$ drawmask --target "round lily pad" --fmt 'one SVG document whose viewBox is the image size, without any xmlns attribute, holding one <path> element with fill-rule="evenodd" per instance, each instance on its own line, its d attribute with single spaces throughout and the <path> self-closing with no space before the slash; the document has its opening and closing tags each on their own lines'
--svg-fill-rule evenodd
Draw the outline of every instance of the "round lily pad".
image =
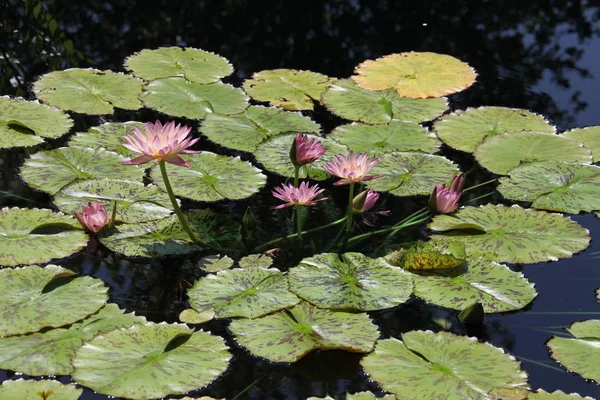
<svg viewBox="0 0 600 400">
<path fill-rule="evenodd" d="M 526 110 L 500 107 L 487 107 L 469 108 L 464 111 L 460 111 L 444 117 L 435 123 L 434 128 L 441 140 L 451 147 L 467 152 L 472 152 L 488 137 L 505 133 L 534 132 L 554 134 L 556 129 L 543 117 Z"/>
<path fill-rule="evenodd" d="M 129 75 L 93 69 L 73 69 L 60 71 L 54 71 L 44 75 L 34 83 L 33 90 L 37 97 L 48 104 L 67 110 L 79 113 L 98 115 L 105 114 L 112 114 L 115 108 L 131 110 L 138 110 L 142 105 L 138 97 L 142 91 L 142 81 Z"/>
<path fill-rule="evenodd" d="M 196 311 L 214 310 L 217 318 L 238 317 L 255 318 L 296 304 L 301 300 L 290 292 L 288 286 L 288 278 L 278 270 L 255 267 L 256 268 L 227 270 L 208 275 L 195 282 L 194 286 L 187 291 L 190 304 Z"/>
<path fill-rule="evenodd" d="M 199 312 L 193 309 L 189 308 L 182 311 L 179 315 L 179 320 L 186 323 L 193 324 L 198 324 L 206 322 L 212 320 L 215 316 L 215 312 L 212 310 L 208 310 L 201 312 Z"/>
<path fill-rule="evenodd" d="M 253 354 L 273 362 L 295 362 L 313 350 L 318 349 L 326 350 L 339 349 L 354 352 L 368 352 L 372 350 L 375 342 L 379 336 L 378 329 L 371 321 L 366 313 L 353 314 L 320 309 L 306 302 L 302 302 L 288 310 L 282 311 L 256 319 L 239 319 L 232 321 L 229 328 L 236 337 L 237 342 Z"/>
<path fill-rule="evenodd" d="M 211 255 L 202 258 L 198 263 L 198 267 L 208 272 L 216 272 L 232 268 L 234 264 L 234 260 L 227 256 L 215 255 Z"/>
<path fill-rule="evenodd" d="M 273 262 L 272 258 L 263 254 L 251 254 L 242 258 L 238 262 L 240 268 L 252 268 L 257 267 L 268 268 L 272 266 Z"/>
<path fill-rule="evenodd" d="M 480 164 L 492 172 L 499 174 L 506 174 L 511 170 L 519 166 L 536 162 L 551 161 L 559 161 L 588 164 L 592 163 L 592 158 L 590 150 L 584 147 L 580 143 L 562 136 L 533 132 L 520 132 L 503 134 L 488 138 L 475 150 L 474 156 Z"/>
<path fill-rule="evenodd" d="M 429 195 L 432 191 L 436 183 L 445 182 L 450 181 L 459 170 L 453 162 L 441 156 L 410 152 L 393 152 L 395 153 L 385 154 L 379 157 L 379 163 L 369 172 L 374 175 L 381 175 L 383 177 L 366 182 L 368 188 L 380 192 L 389 192 L 395 195 L 400 196 Z"/>
<path fill-rule="evenodd" d="M 497 262 L 522 263 L 534 263 L 558 260 L 572 255 L 587 248 L 590 240 L 589 231 L 565 216 L 514 206 L 488 205 L 478 207 L 464 207 L 452 215 L 436 215 L 428 226 L 435 233 L 430 237 L 434 240 L 445 241 L 449 240 L 463 242 L 469 256 L 481 256 Z"/>
<path fill-rule="evenodd" d="M 36 145 L 43 142 L 45 138 L 57 138 L 67 133 L 73 125 L 73 121 L 63 112 L 59 110 L 39 103 L 34 101 L 28 101 L 18 98 L 13 100 L 7 96 L 0 96 L 0 148 L 26 147 Z"/>
<path fill-rule="evenodd" d="M 232 65 L 224 58 L 216 54 L 199 49 L 192 48 L 168 47 L 156 49 L 155 50 L 145 49 L 126 58 L 125 62 L 125 66 L 128 70 L 132 70 L 134 75 L 149 81 L 160 78 L 177 77 L 182 77 L 190 81 L 203 84 L 215 82 L 226 76 L 230 75 L 233 71 Z"/>
<path fill-rule="evenodd" d="M 134 127 L 143 128 L 144 124 L 140 122 L 130 121 L 129 122 L 119 123 L 113 122 L 105 123 L 99 126 L 92 127 L 86 132 L 77 133 L 72 137 L 68 143 L 69 146 L 78 147 L 90 147 L 96 149 L 102 147 L 110 151 L 115 152 L 129 158 L 139 155 L 123 146 L 124 141 L 123 136 L 134 134 Z"/>
<path fill-rule="evenodd" d="M 0 336 L 6 336 L 34 332 L 46 327 L 58 327 L 75 322 L 99 310 L 108 299 L 107 294 L 108 289 L 101 280 L 92 278 L 88 276 L 80 277 L 63 284 L 55 285 L 57 279 L 75 276 L 76 273 L 58 266 L 50 264 L 44 268 L 35 265 L 14 269 L 6 269 L 0 270 L 0 292 L 4 295 L 0 296 Z"/>
<path fill-rule="evenodd" d="M 254 99 L 259 101 L 268 102 L 274 106 L 290 110 L 313 110 L 314 106 L 314 102 L 318 102 L 327 88 L 335 79 L 319 73 L 308 71 L 285 69 L 277 69 L 275 70 L 266 70 L 254 73 L 251 79 L 247 79 L 243 85 L 244 90 Z"/>
<path fill-rule="evenodd" d="M 392 54 L 373 60 L 366 60 L 355 68 L 356 75 L 350 77 L 359 87 L 372 90 L 382 90 L 390 88 L 395 88 L 401 96 L 412 98 L 440 97 L 461 91 L 469 87 L 475 82 L 477 74 L 469 65 L 451 56 L 429 52 L 405 52 L 407 53 Z"/>
<path fill-rule="evenodd" d="M 202 331 L 195 332 L 181 324 L 149 324 L 118 330 L 97 336 L 79 349 L 73 361 L 74 370 L 72 377 L 78 383 L 106 395 L 131 399 L 159 398 L 174 394 L 181 394 L 207 386 L 216 379 L 226 370 L 231 356 L 221 338 Z"/>
<path fill-rule="evenodd" d="M 74 385 L 64 384 L 58 381 L 50 380 L 37 380 L 39 381 L 19 379 L 17 380 L 5 380 L 0 387 L 0 397 L 4 400 L 42 399 L 53 400 L 78 400 L 83 391 L 82 389 L 77 389 Z"/>
<path fill-rule="evenodd" d="M 589 396 L 583 397 L 575 393 L 567 394 L 560 390 L 555 391 L 551 393 L 546 392 L 542 389 L 538 389 L 537 391 L 529 394 L 527 398 L 529 400 L 595 400 Z"/>
<path fill-rule="evenodd" d="M 433 120 L 443 114 L 448 108 L 447 98 L 415 99 L 401 97 L 395 89 L 388 89 L 380 91 L 376 91 L 360 88 L 351 79 L 341 79 L 330 85 L 327 90 L 322 96 L 322 101 L 325 106 L 336 115 L 349 120 L 358 121 L 370 124 L 387 124 L 393 120 L 410 121 L 417 123 Z"/>
<path fill-rule="evenodd" d="M 53 259 L 66 257 L 80 250 L 86 246 L 89 238 L 81 229 L 80 223 L 73 217 L 43 209 L 3 208 L 0 212 L 0 266 L 13 266 L 21 264 L 45 263 Z"/>
<path fill-rule="evenodd" d="M 168 163 L 166 165 L 167 173 L 175 195 L 199 201 L 211 202 L 225 199 L 236 200 L 247 198 L 259 191 L 266 184 L 266 177 L 258 169 L 246 161 L 242 161 L 239 157 L 229 157 L 208 152 L 202 152 L 201 154 L 185 155 L 180 156 L 190 165 L 186 168 Z M 162 189 L 166 190 L 159 167 L 153 167 L 151 177 L 154 183 Z"/>
<path fill-rule="evenodd" d="M 250 106 L 241 114 L 230 116 L 225 116 L 214 114 L 207 115 L 199 130 L 212 141 L 223 146 L 242 151 L 253 152 L 259 144 L 271 137 L 284 133 L 290 132 L 319 133 L 320 126 L 307 117 L 302 116 L 302 114 L 270 107 L 256 106 Z"/>
<path fill-rule="evenodd" d="M 54 195 L 61 189 L 71 183 L 78 181 L 103 178 L 112 179 L 119 179 L 141 183 L 144 176 L 144 170 L 136 166 L 121 165 L 127 158 L 101 148 L 97 149 L 78 147 L 65 147 L 52 150 L 38 152 L 31 155 L 20 169 L 20 177 L 31 187 Z"/>
<path fill-rule="evenodd" d="M 183 78 L 165 78 L 152 81 L 145 86 L 144 92 L 141 96 L 145 106 L 152 108 L 169 115 L 183 117 L 191 119 L 203 119 L 208 114 L 214 113 L 224 115 L 238 114 L 244 111 L 248 106 L 248 97 L 241 89 L 220 82 L 209 84 L 202 84 L 190 82 Z"/>
<path fill-rule="evenodd" d="M 592 151 L 593 157 L 594 162 L 600 162 L 600 126 L 588 126 L 590 127 L 579 128 L 573 129 L 561 135 L 581 143 L 586 147 Z"/>
<path fill-rule="evenodd" d="M 391 264 L 397 266 L 410 270 L 416 271 L 436 269 L 449 269 L 454 268 L 462 264 L 466 261 L 466 253 L 464 245 L 459 242 L 450 242 L 442 243 L 430 241 L 431 242 L 423 242 L 419 241 L 413 243 L 408 247 L 392 253 L 383 258 Z"/>
<path fill-rule="evenodd" d="M 519 388 L 523 393 L 521 399 L 527 395 L 527 374 L 519 369 L 519 362 L 502 350 L 487 343 L 478 343 L 476 339 L 457 335 L 448 332 L 412 331 L 402 334 L 402 341 L 393 338 L 378 341 L 374 352 L 362 359 L 361 363 L 366 373 L 385 390 L 403 398 L 403 394 L 410 393 L 412 398 L 419 399 L 443 398 L 449 400 L 478 399 L 496 398 L 489 395 L 492 391 L 505 388 L 514 390 Z"/>
<path fill-rule="evenodd" d="M 413 286 L 411 275 L 401 269 L 390 265 L 383 258 L 373 259 L 358 253 L 346 253 L 339 255 L 335 253 L 324 253 L 315 256 L 303 259 L 298 266 L 289 270 L 289 282 L 291 291 L 320 308 L 356 310 L 363 311 L 378 310 L 394 307 L 407 301 L 412 294 Z"/>
<path fill-rule="evenodd" d="M 576 214 L 582 211 L 590 212 L 594 210 L 600 210 L 600 167 L 551 161 L 547 162 L 524 165 L 514 169 L 510 173 L 510 177 L 500 178 L 500 185 L 498 189 L 505 198 L 515 200 L 532 202 L 532 208 L 550 210 Z"/>
</svg>

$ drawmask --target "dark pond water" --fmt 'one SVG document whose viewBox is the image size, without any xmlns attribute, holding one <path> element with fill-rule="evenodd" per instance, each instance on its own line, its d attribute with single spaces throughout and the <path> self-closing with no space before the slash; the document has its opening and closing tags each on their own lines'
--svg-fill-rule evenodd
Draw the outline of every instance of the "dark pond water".
<svg viewBox="0 0 600 400">
<path fill-rule="evenodd" d="M 237 69 L 230 81 L 235 84 L 262 69 L 287 68 L 306 69 L 337 77 L 350 76 L 354 66 L 366 59 L 404 51 L 430 51 L 453 55 L 474 67 L 479 73 L 477 85 L 451 98 L 453 108 L 486 105 L 526 108 L 547 116 L 561 131 L 576 126 L 600 125 L 600 78 L 595 77 L 600 71 L 600 6 L 591 1 L 417 1 L 273 1 L 266 3 L 237 0 L 217 1 L 186 1 L 158 0 L 152 3 L 129 1 L 87 1 L 45 0 L 35 14 L 37 2 L 4 0 L 0 5 L 0 93 L 31 98 L 30 86 L 35 77 L 53 69 L 93 66 L 97 68 L 119 70 L 125 57 L 140 49 L 171 45 L 191 46 L 213 51 L 229 59 Z M 522 360 L 533 389 L 562 390 L 600 398 L 600 387 L 564 370 L 549 357 L 545 342 L 553 335 L 549 330 L 569 326 L 571 322 L 600 317 L 600 304 L 594 301 L 594 290 L 600 286 L 600 269 L 595 253 L 600 251 L 597 239 L 585 252 L 556 263 L 518 266 L 541 293 L 527 309 L 516 313 L 486 316 L 484 325 L 470 329 L 454 328 L 457 333 L 474 335 L 502 348 Z M 207 324 L 212 333 L 223 335 L 234 350 L 234 361 L 224 377 L 207 389 L 194 394 L 219 398 L 296 399 L 368 390 L 382 393 L 375 384 L 368 381 L 361 372 L 358 355 L 334 351 L 314 353 L 294 365 L 275 365 L 255 359 L 237 348 L 223 322 Z M 185 285 L 201 275 L 194 266 L 198 258 L 165 257 L 159 260 L 133 260 L 106 253 L 76 255 L 60 264 L 104 280 L 111 289 L 111 300 L 154 321 L 174 321 L 185 305 Z M 15 170 L 32 150 L 18 151 L 1 152 L 0 201 L 1 206 L 52 207 L 46 195 L 33 192 L 15 178 Z M 436 329 L 430 314 L 445 312 L 415 300 L 398 308 L 371 314 L 386 338 L 413 329 Z M 213 206 L 239 220 L 247 203 L 219 203 Z M 592 215 L 573 216 L 595 237 L 600 234 L 600 222 Z M 117 112 L 115 120 L 151 120 L 157 116 L 144 109 L 134 113 Z M 388 206 L 401 212 L 416 207 L 413 201 L 402 202 L 387 197 Z M 78 131 L 105 121 L 101 118 L 76 117 Z M 327 132 L 335 121 L 325 119 L 318 109 L 314 116 Z M 0 381 L 19 377 L 15 373 L 0 371 Z M 252 204 L 269 201 L 266 190 Z M 86 391 L 84 399 L 108 398 Z M 264 215 L 275 217 L 267 208 Z"/>
</svg>

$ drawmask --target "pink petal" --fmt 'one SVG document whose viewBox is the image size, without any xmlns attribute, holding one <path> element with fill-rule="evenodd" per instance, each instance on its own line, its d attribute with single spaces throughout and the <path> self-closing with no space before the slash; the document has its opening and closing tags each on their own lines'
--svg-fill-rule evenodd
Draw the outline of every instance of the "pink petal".
<svg viewBox="0 0 600 400">
<path fill-rule="evenodd" d="M 165 161 L 176 165 L 187 167 L 189 167 L 189 164 L 179 156 L 177 155 L 172 156 L 172 157 L 165 159 Z"/>
<path fill-rule="evenodd" d="M 143 155 L 138 157 L 121 163 L 123 165 L 134 165 L 143 164 L 149 162 L 153 160 L 153 157 L 147 155 Z"/>
</svg>

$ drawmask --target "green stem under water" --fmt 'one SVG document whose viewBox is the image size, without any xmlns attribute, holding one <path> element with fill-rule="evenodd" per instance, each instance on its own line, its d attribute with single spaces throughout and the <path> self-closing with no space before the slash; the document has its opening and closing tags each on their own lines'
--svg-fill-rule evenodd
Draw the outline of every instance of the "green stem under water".
<svg viewBox="0 0 600 400">
<path fill-rule="evenodd" d="M 354 187 L 355 183 L 351 182 L 349 185 L 349 193 L 347 210 L 346 231 L 350 232 L 352 228 L 353 216 L 353 201 Z"/>
<path fill-rule="evenodd" d="M 302 239 L 301 218 L 300 214 L 301 210 L 301 207 L 303 207 L 299 205 L 295 205 L 296 228 L 296 231 L 299 247 Z"/>
</svg>

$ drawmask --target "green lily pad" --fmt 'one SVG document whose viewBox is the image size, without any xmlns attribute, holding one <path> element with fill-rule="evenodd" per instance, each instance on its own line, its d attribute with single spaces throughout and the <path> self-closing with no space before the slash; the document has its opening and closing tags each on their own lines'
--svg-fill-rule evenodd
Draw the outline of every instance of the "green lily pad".
<svg viewBox="0 0 600 400">
<path fill-rule="evenodd" d="M 103 178 L 110 179 L 120 179 L 128 181 L 141 182 L 144 176 L 144 170 L 136 166 L 121 165 L 127 158 L 101 148 L 97 149 L 77 147 L 64 147 L 56 149 L 34 153 L 28 158 L 20 169 L 20 177 L 31 187 L 53 195 L 64 187 L 71 183 L 78 181 Z"/>
<path fill-rule="evenodd" d="M 390 88 L 395 88 L 401 96 L 412 98 L 440 97 L 461 91 L 469 87 L 475 82 L 477 74 L 469 65 L 451 56 L 429 52 L 405 52 L 407 53 L 392 54 L 373 60 L 366 60 L 355 68 L 355 75 L 350 78 L 360 87 L 371 90 L 382 90 Z"/>
<path fill-rule="evenodd" d="M 202 331 L 195 332 L 181 324 L 149 324 L 139 325 L 126 329 L 117 330 L 97 336 L 79 349 L 73 361 L 74 370 L 72 377 L 77 383 L 88 387 L 95 391 L 106 395 L 131 399 L 159 398 L 174 394 L 181 394 L 207 386 L 221 375 L 227 368 L 231 356 L 221 338 Z"/>
<path fill-rule="evenodd" d="M 232 268 L 234 264 L 234 260 L 227 256 L 215 255 L 210 255 L 202 258 L 198 263 L 198 267 L 208 272 L 212 272 L 212 273 Z"/>
<path fill-rule="evenodd" d="M 345 398 L 348 400 L 375 400 L 379 399 L 390 400 L 394 400 L 397 398 L 393 395 L 386 395 L 382 397 L 376 397 L 373 393 L 369 392 L 360 392 L 352 394 L 347 393 Z M 336 400 L 329 396 L 325 397 L 309 397 L 308 400 L 317 400 L 321 399 L 326 400 Z"/>
<path fill-rule="evenodd" d="M 46 375 L 69 375 L 72 371 L 71 361 L 77 350 L 82 346 L 84 341 L 92 339 L 95 335 L 108 332 L 120 328 L 128 328 L 136 324 L 146 324 L 146 318 L 125 313 L 115 304 L 107 304 L 96 313 L 89 316 L 84 320 L 74 324 L 68 328 L 58 328 L 27 335 L 0 338 L 0 368 L 15 371 L 33 376 Z"/>
<path fill-rule="evenodd" d="M 172 214 L 172 205 L 167 194 L 154 185 L 146 186 L 142 183 L 113 179 L 99 179 L 97 180 L 88 180 L 74 183 L 64 188 L 55 195 L 53 203 L 63 212 L 70 214 L 81 211 L 81 207 L 89 202 L 97 201 L 108 210 L 112 211 L 113 203 L 116 199 L 117 205 L 116 220 L 128 223 L 133 223 L 149 221 L 166 218 Z"/>
<path fill-rule="evenodd" d="M 549 393 L 542 389 L 538 389 L 537 391 L 529 394 L 527 398 L 529 400 L 579 400 L 577 399 L 584 400 L 595 400 L 589 396 L 583 397 L 576 393 L 567 394 L 559 390 Z"/>
<path fill-rule="evenodd" d="M 21 264 L 45 263 L 53 259 L 66 257 L 80 250 L 86 246 L 89 238 L 81 229 L 80 223 L 73 217 L 43 209 L 2 208 L 0 212 L 0 266 L 15 266 Z"/>
<path fill-rule="evenodd" d="M 450 181 L 459 170 L 453 162 L 443 157 L 434 155 L 409 152 L 393 152 L 395 153 L 385 154 L 379 157 L 379 163 L 369 172 L 373 175 L 381 175 L 383 177 L 366 182 L 368 188 L 380 192 L 387 192 L 399 196 L 429 195 L 432 191 L 436 183 L 445 182 Z"/>
<path fill-rule="evenodd" d="M 166 78 L 152 81 L 145 86 L 144 93 L 140 96 L 146 106 L 172 116 L 185 117 L 191 119 L 204 119 L 206 115 L 214 113 L 224 115 L 238 114 L 244 111 L 248 106 L 248 97 L 241 89 L 220 82 L 209 84 L 201 84 L 187 81 L 183 78 Z"/>
<path fill-rule="evenodd" d="M 180 166 L 166 163 L 167 173 L 175 195 L 199 201 L 212 202 L 225 199 L 236 200 L 247 198 L 259 191 L 266 184 L 266 177 L 258 169 L 246 161 L 242 161 L 239 157 L 229 157 L 208 152 L 202 152 L 201 154 L 185 155 L 180 156 L 189 163 L 189 167 L 184 168 Z M 152 169 L 151 178 L 156 185 L 166 191 L 160 170 L 157 166 Z"/>
<path fill-rule="evenodd" d="M 129 75 L 93 69 L 77 69 L 73 68 L 61 71 L 54 71 L 44 75 L 34 83 L 33 90 L 36 96 L 44 102 L 62 109 L 84 114 L 100 115 L 105 114 L 112 114 L 115 108 L 131 110 L 138 110 L 142 105 L 138 97 L 142 91 L 142 81 Z"/>
<path fill-rule="evenodd" d="M 50 264 L 44 268 L 35 265 L 14 269 L 6 269 L 0 270 L 0 302 L 0 336 L 7 336 L 35 332 L 46 327 L 58 327 L 75 322 L 99 310 L 107 300 L 107 288 L 101 280 L 86 276 L 77 278 L 56 287 L 52 286 L 56 279 L 75 276 L 74 272 L 55 265 Z"/>
<path fill-rule="evenodd" d="M 78 147 L 89 147 L 97 149 L 102 147 L 110 151 L 115 152 L 128 158 L 140 155 L 122 146 L 125 141 L 122 136 L 134 134 L 134 127 L 143 128 L 144 124 L 140 122 L 132 121 L 128 122 L 120 123 L 113 122 L 105 123 L 99 126 L 92 127 L 86 132 L 77 133 L 72 137 L 68 143 L 69 146 Z"/>
<path fill-rule="evenodd" d="M 472 152 L 488 137 L 505 133 L 534 132 L 554 134 L 556 129 L 543 117 L 526 110 L 500 107 L 488 107 L 470 108 L 445 116 L 435 123 L 434 128 L 441 140 L 451 147 L 467 152 Z"/>
<path fill-rule="evenodd" d="M 500 185 L 498 189 L 505 198 L 515 200 L 532 202 L 532 208 L 558 211 L 575 214 L 581 211 L 590 212 L 594 210 L 600 210 L 600 167 L 588 165 L 572 164 L 561 162 L 545 162 L 521 166 L 512 170 L 509 177 L 500 178 Z"/>
<path fill-rule="evenodd" d="M 437 269 L 449 269 L 454 268 L 464 263 L 467 257 L 464 245 L 459 242 L 449 242 L 445 243 L 431 242 L 416 242 L 407 248 L 391 254 L 384 258 L 393 265 L 400 266 L 406 269 L 415 271 Z"/>
<path fill-rule="evenodd" d="M 240 268 L 252 268 L 257 267 L 268 268 L 272 266 L 273 262 L 272 258 L 261 253 L 262 254 L 251 254 L 242 258 L 238 262 Z"/>
<path fill-rule="evenodd" d="M 331 112 L 345 119 L 363 122 L 369 124 L 387 124 L 393 120 L 410 121 L 417 123 L 433 120 L 443 114 L 448 108 L 447 98 L 415 99 L 401 97 L 395 89 L 388 89 L 380 91 L 376 91 L 360 88 L 351 79 L 341 79 L 332 84 L 322 96 L 322 102 Z"/>
<path fill-rule="evenodd" d="M 26 147 L 36 145 L 43 142 L 45 138 L 57 138 L 67 133 L 73 125 L 73 121 L 63 112 L 59 110 L 39 103 L 34 101 L 28 101 L 18 98 L 13 100 L 7 96 L 0 96 L 0 148 Z"/>
<path fill-rule="evenodd" d="M 354 314 L 320 309 L 306 302 L 302 302 L 288 310 L 281 311 L 256 319 L 243 319 L 233 320 L 229 328 L 236 337 L 237 342 L 253 354 L 273 362 L 295 362 L 313 350 L 318 349 L 326 350 L 335 349 L 364 353 L 372 350 L 375 342 L 379 336 L 378 330 L 365 313 Z"/>
<path fill-rule="evenodd" d="M 187 291 L 190 304 L 196 311 L 214 310 L 217 318 L 237 317 L 256 318 L 296 304 L 301 300 L 288 290 L 288 278 L 277 269 L 256 268 L 227 270 L 208 275 L 196 281 L 193 287 Z"/>
<path fill-rule="evenodd" d="M 445 241 L 449 240 L 463 242 L 469 256 L 481 256 L 494 261 L 514 263 L 535 263 L 556 260 L 570 256 L 588 247 L 590 238 L 588 230 L 568 218 L 555 214 L 514 206 L 488 205 L 478 207 L 466 207 L 451 215 L 436 215 L 428 226 L 435 233 L 430 237 L 434 240 Z"/>
<path fill-rule="evenodd" d="M 247 79 L 243 84 L 244 90 L 254 99 L 259 101 L 268 102 L 274 106 L 290 110 L 314 110 L 314 102 L 319 102 L 321 96 L 327 88 L 335 79 L 322 74 L 309 71 L 286 69 L 276 69 L 274 70 L 265 70 L 253 74 L 252 79 Z"/>
<path fill-rule="evenodd" d="M 226 76 L 230 75 L 233 71 L 232 65 L 224 58 L 216 54 L 199 49 L 192 48 L 168 47 L 164 47 L 155 50 L 145 49 L 126 58 L 125 62 L 125 66 L 128 70 L 132 70 L 134 75 L 149 81 L 161 78 L 176 77 L 182 77 L 190 81 L 203 84 L 215 82 Z"/>
<path fill-rule="evenodd" d="M 593 162 L 600 162 L 600 126 L 588 126 L 590 127 L 579 128 L 573 129 L 562 134 L 561 136 L 567 137 L 580 143 L 592 151 L 593 157 Z"/>
<path fill-rule="evenodd" d="M 82 389 L 77 389 L 74 385 L 64 384 L 58 381 L 50 380 L 41 380 L 37 381 L 31 380 L 17 379 L 19 380 L 5 380 L 0 387 L 0 397 L 4 400 L 21 400 L 25 399 L 32 400 L 38 399 L 39 400 L 45 399 L 50 400 L 78 400 L 83 391 Z"/>
<path fill-rule="evenodd" d="M 207 115 L 199 130 L 212 141 L 223 146 L 242 151 L 253 152 L 259 144 L 271 137 L 284 133 L 291 132 L 319 133 L 320 126 L 307 117 L 299 113 L 286 111 L 279 109 L 260 106 L 250 106 L 241 114 L 230 116 L 225 116 L 214 114 Z"/>
<path fill-rule="evenodd" d="M 179 320 L 186 323 L 194 324 L 198 324 L 206 322 L 212 320 L 215 316 L 215 312 L 212 310 L 207 310 L 200 312 L 190 308 L 191 309 L 186 309 L 182 311 L 179 315 Z"/>
<path fill-rule="evenodd" d="M 520 133 L 510 133 L 499 135 L 486 139 L 475 151 L 474 156 L 480 164 L 492 172 L 499 174 L 506 174 L 511 170 L 519 166 L 537 162 L 550 161 L 559 161 L 588 164 L 592 162 L 591 152 L 580 143 L 562 136 L 533 132 L 522 132 Z"/>
<path fill-rule="evenodd" d="M 591 379 L 600 384 L 600 320 L 588 320 L 581 322 L 576 322 L 567 329 L 574 338 L 554 337 L 548 341 L 547 345 L 551 350 L 551 356 L 569 370 L 574 372 L 582 376 L 587 379 Z"/>
<path fill-rule="evenodd" d="M 534 299 L 537 295 L 534 285 L 530 282 L 519 272 L 513 272 L 507 267 L 499 263 L 481 258 L 475 258 L 468 261 L 465 267 L 443 272 L 429 272 L 422 271 L 414 275 L 414 281 L 415 287 L 414 294 L 433 304 L 457 310 L 463 310 L 475 302 L 479 302 L 486 313 L 504 312 L 522 309 Z"/>
<path fill-rule="evenodd" d="M 418 124 L 412 122 L 392 121 L 388 124 L 384 125 L 369 125 L 358 123 L 337 126 L 328 137 L 337 141 L 357 153 L 370 153 L 371 156 L 379 156 L 383 154 L 394 152 L 409 152 L 411 151 L 429 153 L 433 153 L 439 150 L 441 143 L 434 134 L 429 132 L 424 128 Z"/>
<path fill-rule="evenodd" d="M 290 290 L 300 297 L 310 302 L 320 308 L 367 311 L 384 309 L 394 307 L 407 301 L 412 294 L 413 286 L 411 275 L 401 269 L 390 265 L 383 258 L 373 259 L 358 253 L 346 253 L 339 255 L 335 253 L 323 253 L 315 256 L 303 259 L 298 266 L 290 269 L 288 274 L 289 278 Z"/>
<path fill-rule="evenodd" d="M 487 395 L 492 391 L 502 389 L 522 390 L 522 400 L 527 394 L 527 374 L 519 369 L 519 362 L 502 350 L 487 343 L 478 343 L 476 339 L 457 335 L 448 332 L 412 331 L 402 334 L 402 341 L 393 338 L 378 341 L 374 352 L 362 359 L 361 363 L 367 374 L 385 390 L 403 398 L 406 393 L 410 393 L 412 398 L 419 399 L 443 398 L 449 400 L 478 399 L 497 398 Z"/>
</svg>

